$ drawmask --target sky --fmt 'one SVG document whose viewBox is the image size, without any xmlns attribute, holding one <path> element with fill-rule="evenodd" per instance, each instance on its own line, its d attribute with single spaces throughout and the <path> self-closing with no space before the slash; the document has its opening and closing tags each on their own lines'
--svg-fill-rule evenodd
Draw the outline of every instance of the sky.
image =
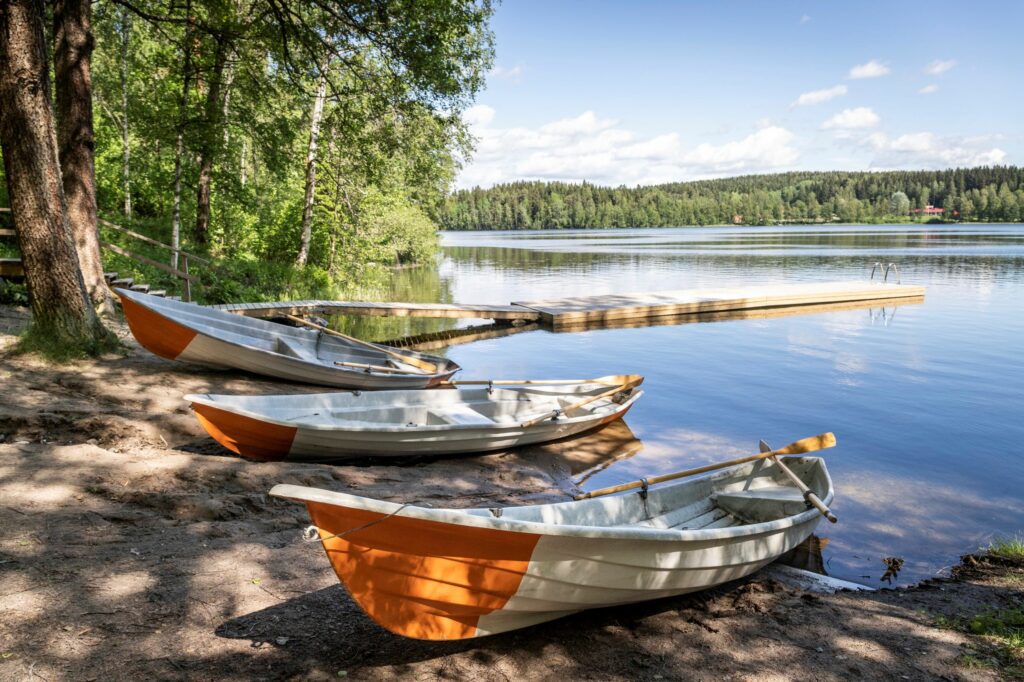
<svg viewBox="0 0 1024 682">
<path fill-rule="evenodd" d="M 1024 164 L 1024 2 L 868 1 L 631 1 L 505 0 L 495 11 L 496 58 L 485 89 L 463 116 L 477 139 L 476 152 L 458 176 L 457 187 L 485 186 L 516 180 L 556 180 L 625 186 L 793 170 L 927 169 L 986 164 Z"/>
</svg>

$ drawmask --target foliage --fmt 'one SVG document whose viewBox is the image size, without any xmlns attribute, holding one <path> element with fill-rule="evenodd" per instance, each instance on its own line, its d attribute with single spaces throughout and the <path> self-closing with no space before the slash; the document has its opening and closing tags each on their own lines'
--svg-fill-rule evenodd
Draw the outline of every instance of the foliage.
<svg viewBox="0 0 1024 682">
<path fill-rule="evenodd" d="M 493 58 L 493 37 L 487 26 L 492 10 L 489 0 L 432 0 L 410 4 L 401 0 L 281 3 L 277 0 L 210 0 L 168 5 L 154 0 L 124 3 L 102 0 L 94 8 L 95 51 L 93 56 L 98 204 L 109 218 L 165 242 L 170 242 L 176 146 L 179 129 L 183 137 L 182 248 L 226 261 L 211 287 L 210 300 L 239 295 L 261 298 L 285 291 L 320 291 L 345 286 L 366 268 L 429 260 L 435 252 L 438 209 L 471 145 L 460 114 L 480 88 Z M 308 274 L 288 271 L 299 247 L 314 91 L 322 73 L 330 84 L 316 159 L 317 179 Z M 187 229 L 196 212 L 203 159 L 212 158 L 211 224 L 206 234 Z M 106 269 L 145 275 L 147 282 L 173 286 L 173 278 L 124 258 L 104 254 Z M 133 216 L 122 216 L 127 175 Z M 126 167 L 122 134 L 127 121 L 130 161 Z M 168 252 L 151 255 L 168 263 Z"/>
<path fill-rule="evenodd" d="M 969 221 L 1014 222 L 1024 220 L 1024 167 L 981 167 L 938 171 L 841 172 L 792 172 L 627 188 L 609 188 L 588 184 L 521 182 L 457 191 L 446 200 L 441 220 L 446 229 L 543 229 L 682 226 L 686 225 L 854 222 L 878 223 L 907 221 L 907 211 L 933 205 L 947 209 L 945 218 Z"/>
<path fill-rule="evenodd" d="M 27 289 L 25 283 L 15 283 L 4 279 L 0 279 L 0 304 L 8 305 L 27 306 L 29 303 Z"/>
</svg>

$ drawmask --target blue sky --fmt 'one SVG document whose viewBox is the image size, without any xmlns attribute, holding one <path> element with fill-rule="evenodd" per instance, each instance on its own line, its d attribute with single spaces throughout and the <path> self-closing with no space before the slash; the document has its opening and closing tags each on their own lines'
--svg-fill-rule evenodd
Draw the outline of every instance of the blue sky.
<svg viewBox="0 0 1024 682">
<path fill-rule="evenodd" d="M 1024 2 L 739 2 L 588 2 L 509 0 L 498 6 L 492 25 L 497 39 L 497 63 L 475 105 L 464 114 L 478 140 L 478 151 L 459 176 L 460 188 L 521 179 L 562 180 L 630 185 L 786 170 L 934 168 L 991 163 L 1023 164 Z"/>
</svg>

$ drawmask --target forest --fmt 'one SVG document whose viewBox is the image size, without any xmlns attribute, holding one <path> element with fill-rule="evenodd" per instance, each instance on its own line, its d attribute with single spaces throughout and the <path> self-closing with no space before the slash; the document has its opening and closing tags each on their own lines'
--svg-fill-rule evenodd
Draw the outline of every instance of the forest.
<svg viewBox="0 0 1024 682">
<path fill-rule="evenodd" d="M 764 225 L 784 223 L 892 223 L 913 220 L 960 220 L 970 222 L 1016 222 L 1024 220 L 1024 168 L 1006 166 L 925 171 L 846 172 L 792 172 L 632 187 L 603 187 L 588 183 L 540 182 L 518 182 L 456 191 L 445 200 L 441 220 L 446 229 L 455 230 L 653 227 L 729 224 Z M 928 205 L 944 209 L 942 213 L 924 213 Z"/>
<path fill-rule="evenodd" d="M 1 255 L 17 256 L 23 265 L 33 323 L 26 337 L 72 347 L 108 338 L 95 312 L 111 308 L 104 268 L 137 270 L 157 260 L 152 250 L 130 261 L 118 257 L 113 222 L 168 247 L 158 257 L 176 272 L 189 251 L 216 265 L 207 274 L 205 303 L 227 298 L 320 294 L 367 282 L 383 267 L 424 261 L 434 255 L 440 205 L 472 143 L 461 116 L 482 87 L 494 56 L 490 0 L 102 0 L 9 0 L 0 12 L 0 141 L 4 164 L 0 205 L 9 209 L 18 243 L 0 245 Z"/>
</svg>

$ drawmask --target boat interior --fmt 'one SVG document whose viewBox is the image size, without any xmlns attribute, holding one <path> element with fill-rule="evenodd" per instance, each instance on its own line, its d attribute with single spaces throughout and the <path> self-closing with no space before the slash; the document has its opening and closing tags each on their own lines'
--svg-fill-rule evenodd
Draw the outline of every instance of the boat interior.
<svg viewBox="0 0 1024 682">
<path fill-rule="evenodd" d="M 646 493 L 641 489 L 617 495 L 573 502 L 507 508 L 499 510 L 475 509 L 466 511 L 477 516 L 499 515 L 504 518 L 552 524 L 603 527 L 624 527 L 681 530 L 704 530 L 734 527 L 782 519 L 806 511 L 808 506 L 801 493 L 789 480 L 778 466 L 766 459 L 699 478 L 652 487 Z M 795 457 L 783 459 L 791 470 L 823 500 L 831 496 L 831 483 L 821 457 Z"/>
<path fill-rule="evenodd" d="M 242 316 L 173 300 L 144 298 L 140 302 L 157 311 L 164 313 L 214 337 L 309 362 L 329 364 L 339 360 L 387 367 L 421 375 L 422 370 L 410 365 L 396 361 L 382 351 L 351 344 L 340 338 L 328 336 L 312 330 L 302 329 L 260 319 Z M 440 361 L 439 372 L 449 365 L 449 361 L 408 351 L 399 351 L 410 355 Z"/>
<path fill-rule="evenodd" d="M 356 395 L 347 393 L 299 396 L 202 396 L 203 401 L 229 409 L 234 408 L 264 415 L 272 419 L 318 426 L 427 426 L 444 425 L 477 426 L 513 425 L 553 410 L 566 410 L 590 393 L 598 393 L 609 389 L 604 385 L 583 384 L 584 390 L 576 391 L 485 389 L 463 389 L 456 391 L 403 392 L 402 399 L 379 392 Z M 618 404 L 630 398 L 637 389 L 628 389 L 621 394 L 597 400 L 592 403 L 564 412 L 567 417 L 614 412 Z"/>
</svg>

